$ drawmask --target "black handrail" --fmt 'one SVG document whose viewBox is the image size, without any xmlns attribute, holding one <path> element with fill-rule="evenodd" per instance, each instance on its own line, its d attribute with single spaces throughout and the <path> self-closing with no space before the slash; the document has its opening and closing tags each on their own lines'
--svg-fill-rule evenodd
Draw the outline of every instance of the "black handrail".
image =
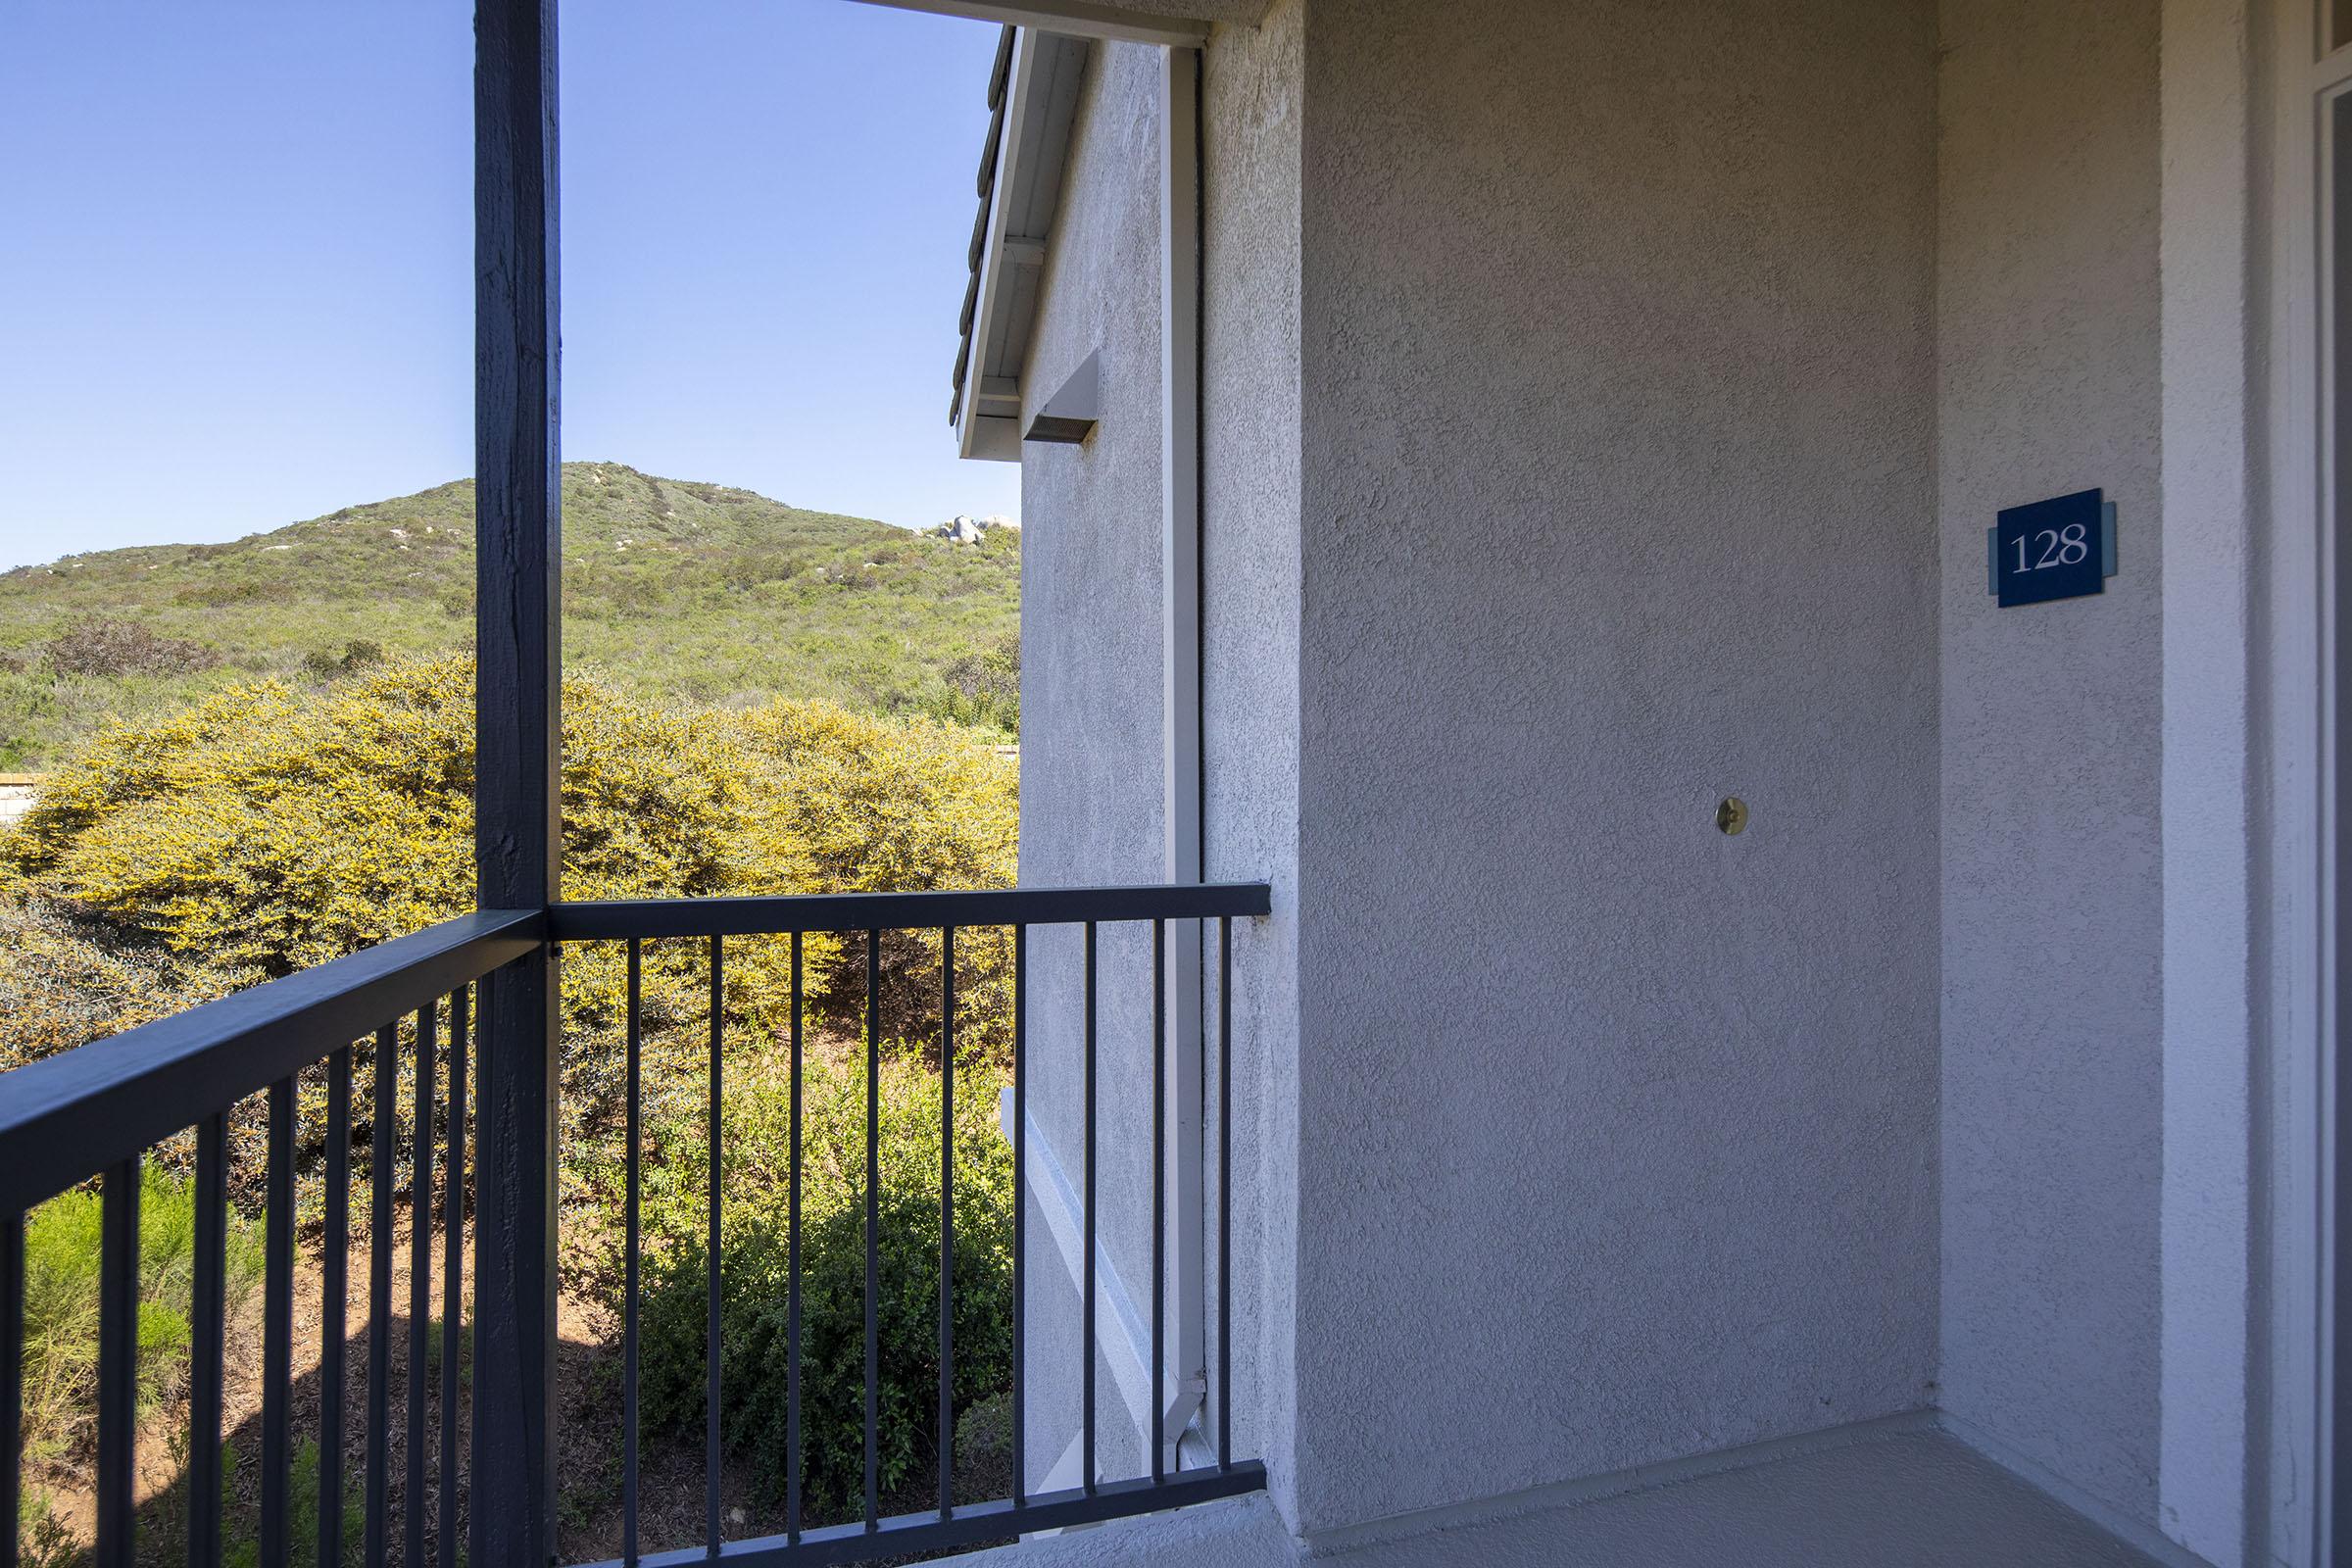
<svg viewBox="0 0 2352 1568">
<path fill-rule="evenodd" d="M 18 1068 L 0 1080 L 0 1213 L 20 1213 L 239 1101 L 319 1061 L 330 1051 L 378 1027 L 384 1020 L 425 1005 L 535 949 L 545 938 L 546 914 L 530 911 L 477 911 Z"/>
<path fill-rule="evenodd" d="M 549 936 L 556 942 L 927 929 L 1263 916 L 1270 912 L 1272 894 L 1265 883 L 1213 883 L 1209 884 L 1004 889 L 965 891 L 642 900 L 558 903 L 550 911 Z"/>
<path fill-rule="evenodd" d="M 267 1092 L 267 1146 L 262 1275 L 259 1544 L 263 1561 L 288 1563 L 296 1553 L 291 1404 L 297 1282 L 295 1148 L 297 1080 L 318 1072 L 327 1092 L 319 1348 L 321 1442 L 317 1504 L 320 1568 L 340 1568 L 342 1461 L 340 1456 L 354 1039 L 374 1030 L 368 1444 L 364 1454 L 369 1561 L 381 1564 L 390 1528 L 386 1347 L 390 1339 L 395 1062 L 404 1015 L 413 1015 L 416 1097 L 411 1128 L 411 1283 L 405 1562 L 422 1567 L 425 1323 L 429 1305 L 438 1024 L 447 1010 L 452 1055 L 445 1148 L 449 1191 L 447 1259 L 460 1257 L 465 1107 L 458 1092 L 470 990 L 546 947 L 544 910 L 477 912 L 76 1049 L 0 1076 L 0 1365 L 15 1369 L 24 1355 L 26 1210 L 102 1173 L 93 1561 L 101 1568 L 131 1568 L 134 1561 L 142 1272 L 139 1211 L 145 1152 L 194 1125 L 195 1221 L 187 1417 L 188 1568 L 220 1568 L 228 1126 L 240 1101 Z M 24 1428 L 22 1379 L 0 1378 L 1 1568 L 13 1568 Z M 443 1409 L 441 1475 L 455 1475 L 455 1425 Z M 443 1562 L 455 1561 L 448 1544 L 454 1497 L 443 1496 Z"/>
</svg>

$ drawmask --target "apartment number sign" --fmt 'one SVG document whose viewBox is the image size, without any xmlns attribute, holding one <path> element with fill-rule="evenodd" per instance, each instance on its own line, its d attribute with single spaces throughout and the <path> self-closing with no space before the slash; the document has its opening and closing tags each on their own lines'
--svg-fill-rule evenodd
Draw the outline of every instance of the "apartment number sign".
<svg viewBox="0 0 2352 1568">
<path fill-rule="evenodd" d="M 2106 577 L 2116 574 L 2115 509 L 2099 489 L 2089 489 L 2002 510 L 1988 535 L 1988 589 L 2002 609 L 2102 593 Z"/>
</svg>

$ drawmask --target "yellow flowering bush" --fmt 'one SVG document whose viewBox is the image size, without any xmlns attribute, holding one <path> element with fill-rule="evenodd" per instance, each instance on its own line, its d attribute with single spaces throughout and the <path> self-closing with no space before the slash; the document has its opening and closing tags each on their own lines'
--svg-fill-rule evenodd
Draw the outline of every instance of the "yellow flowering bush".
<svg viewBox="0 0 2352 1568">
<path fill-rule="evenodd" d="M 321 693 L 268 679 L 223 691 L 168 719 L 116 723 L 51 778 L 37 806 L 0 843 L 0 873 L 16 894 L 79 913 L 128 944 L 149 945 L 206 970 L 280 976 L 472 908 L 473 663 L 450 658 L 376 666 Z M 564 686 L 564 895 L 575 900 L 1005 886 L 1014 876 L 1017 767 L 985 739 L 950 724 L 866 717 L 821 703 L 781 702 L 747 710 L 673 711 L 621 696 L 585 674 Z M 623 958 L 618 943 L 567 950 L 563 968 L 567 1039 L 607 1035 L 619 1024 Z M 645 945 L 645 1023 L 656 1034 L 704 1015 L 706 946 L 698 941 Z M 882 1024 L 892 1038 L 929 1038 L 939 991 L 938 939 L 892 939 Z M 777 1028 L 784 1022 L 788 978 L 783 941 L 729 944 L 729 1016 Z M 863 1027 L 862 945 L 811 940 L 807 956 L 811 1009 L 850 1027 Z M 1006 988 L 1005 942 L 977 933 L 957 949 L 974 1043 L 1003 1034 L 984 1014 Z"/>
<path fill-rule="evenodd" d="M 86 908 L 128 935 L 153 938 L 182 956 L 280 976 L 446 917 L 471 906 L 471 755 L 469 708 L 443 667 L 404 666 L 341 692 L 316 696 L 272 680 L 230 689 L 157 723 L 115 725 L 51 780 L 8 846 L 8 858 L 38 890 Z"/>
</svg>

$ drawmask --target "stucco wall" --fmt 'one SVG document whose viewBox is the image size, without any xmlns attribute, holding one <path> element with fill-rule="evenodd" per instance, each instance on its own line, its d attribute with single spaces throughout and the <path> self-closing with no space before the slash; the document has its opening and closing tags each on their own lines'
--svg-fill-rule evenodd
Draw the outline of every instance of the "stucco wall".
<svg viewBox="0 0 2352 1568">
<path fill-rule="evenodd" d="M 1300 680 L 1296 1523 L 1308 1531 L 1928 1404 L 1936 1348 L 1937 778 L 1933 460 L 1934 11 L 1885 0 L 1716 0 L 1685 6 L 1508 0 L 1446 8 L 1309 0 L 1303 62 Z M 1744 837 L 1715 832 L 1715 801 L 1736 792 L 1754 809 Z"/>
<path fill-rule="evenodd" d="M 2161 581 L 2156 0 L 1945 0 L 1941 11 L 1939 268 L 1943 892 L 1943 1404 L 1973 1429 L 2134 1518 L 2155 1519 L 2159 1393 L 2159 1180 L 2162 1146 Z M 1985 592 L 1985 532 L 1997 509 L 2093 485 L 2120 504 L 2120 572 L 2101 597 L 2000 612 Z"/>
<path fill-rule="evenodd" d="M 1097 43 L 1087 69 L 1022 391 L 1033 411 L 1092 353 L 1100 353 L 1102 402 L 1100 425 L 1084 446 L 1028 445 L 1023 453 L 1023 686 L 1021 882 L 1041 886 L 1163 881 L 1158 217 L 1156 172 L 1159 52 L 1144 45 Z M 1113 1264 L 1148 1312 L 1151 1075 L 1151 945 L 1149 928 L 1104 926 L 1098 955 L 1099 1222 Z M 1039 928 L 1030 934 L 1030 1111 L 1073 1188 L 1083 1180 L 1081 935 L 1075 928 Z M 1048 1233 L 1040 1227 L 1029 1272 L 1028 1447 L 1037 1484 L 1076 1431 L 1080 1411 L 1079 1297 Z M 1106 1366 L 1098 1365 L 1098 1454 L 1104 1474 L 1134 1475 L 1148 1458 Z"/>
<path fill-rule="evenodd" d="M 1295 1516 L 1296 1341 L 1315 1328 L 1299 1320 L 1294 1285 L 1299 1208 L 1298 1061 L 1299 662 L 1299 194 L 1304 0 L 1277 0 L 1257 26 L 1218 28 L 1203 61 L 1202 502 L 1204 836 L 1206 872 L 1212 879 L 1266 879 L 1273 885 L 1273 916 L 1235 927 L 1235 1402 L 1237 1450 L 1266 1459 L 1271 1490 L 1287 1516 Z M 1212 1303 L 1219 1261 L 1212 1247 L 1205 1255 Z"/>
<path fill-rule="evenodd" d="M 1270 1459 L 1277 1497 L 1286 1497 L 1296 1165 L 1296 921 L 1298 608 L 1298 192 L 1301 4 L 1283 0 L 1258 24 L 1221 27 L 1204 65 L 1202 679 L 1206 873 L 1276 883 L 1277 916 L 1236 929 L 1236 1308 L 1237 1451 Z M 1023 882 L 1041 884 L 1162 879 L 1157 55 L 1147 48 L 1097 44 L 1081 103 L 1025 395 L 1041 402 L 1089 352 L 1102 352 L 1102 419 L 1085 447 L 1028 446 L 1024 453 Z M 1140 934 L 1104 932 L 1102 953 L 1102 1236 L 1140 1307 L 1148 1281 L 1148 948 Z M 1038 932 L 1032 937 L 1031 1091 L 1039 1124 L 1073 1182 L 1079 1177 L 1079 972 L 1075 934 Z M 1050 1242 L 1032 1251 L 1028 1415 L 1034 1485 L 1077 1429 L 1077 1298 Z M 1099 1360 L 1101 1455 L 1104 1474 L 1132 1474 L 1146 1459 Z M 1221 1258 L 1207 1254 L 1207 1299 L 1216 1300 Z M 1220 1326 L 1210 1317 L 1206 1348 L 1213 1366 Z"/>
<path fill-rule="evenodd" d="M 2321 1260 L 2309 1250 L 2323 1048 L 2312 985 L 2319 945 L 2295 939 L 2315 892 L 2314 760 L 2317 521 L 2287 462 L 2275 514 L 2269 508 L 2267 375 L 2308 373 L 2315 343 L 2272 342 L 2259 258 L 2307 255 L 2309 212 L 2275 212 L 2265 180 L 2267 28 L 2280 28 L 2293 58 L 2309 45 L 2294 11 L 2232 0 L 2165 0 L 2162 21 L 2164 784 L 2165 1008 L 2162 1466 L 2157 1514 L 2165 1530 L 2216 1564 L 2317 1562 L 2310 1500 L 2325 1494 L 2322 1446 L 2311 1428 Z M 2277 1427 L 2269 1408 L 2271 1356 L 2280 1356 Z M 2271 1328 L 2273 1261 L 2284 1313 Z M 2273 786 L 2285 808 L 2274 815 L 2256 803 Z M 2266 903 L 2275 896 L 2283 918 L 2275 942 Z M 2302 109 L 2281 81 L 2282 118 Z M 2285 679 L 2270 678 L 2274 639 Z M 2259 586 L 2276 571 L 2277 598 Z"/>
<path fill-rule="evenodd" d="M 2179 1524 L 2157 1509 L 2160 1392 L 2229 1356 L 2159 1343 L 2164 942 L 2155 0 L 1706 0 L 1666 27 L 1639 0 L 1478 0 L 1475 8 L 1282 0 L 1255 25 L 1218 25 L 1204 75 L 1203 549 L 1207 872 L 1274 882 L 1276 915 L 1237 933 L 1236 1349 L 1241 1451 L 1265 1456 L 1285 1521 L 1314 1537 L 1377 1519 L 1935 1404 L 1998 1455 L 2114 1520 Z M 1023 877 L 1035 883 L 1160 874 L 1156 265 L 1149 54 L 1097 50 L 1029 391 L 1102 348 L 1105 420 L 1087 449 L 1030 448 Z M 2001 613 L 1984 594 L 1984 531 L 1997 507 L 2095 483 L 2122 505 L 2123 573 L 2098 600 Z M 1070 952 L 1043 946 L 1036 996 L 1040 1114 L 1075 1149 L 1076 993 Z M 1034 1451 L 1073 1420 L 1075 1296 L 1032 1319 L 1069 1353 L 1032 1351 Z M 2226 1531 L 2229 1485 L 2187 1482 L 2239 1439 L 2181 1433 L 2180 1495 Z M 1110 1152 L 1107 1232 L 1138 1224 L 1145 1168 Z M 2230 1113 L 2175 1184 L 2243 1153 Z M 1738 793 L 1754 814 L 1740 838 L 1714 832 L 1714 801 Z M 1105 989 L 1105 1043 L 1146 1023 Z M 2174 1299 L 2224 1296 L 2180 1266 Z"/>
</svg>

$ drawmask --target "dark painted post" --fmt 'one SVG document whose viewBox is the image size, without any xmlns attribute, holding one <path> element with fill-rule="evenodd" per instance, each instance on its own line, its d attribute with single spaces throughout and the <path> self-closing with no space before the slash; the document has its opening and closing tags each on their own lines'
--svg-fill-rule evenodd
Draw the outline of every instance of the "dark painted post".
<svg viewBox="0 0 2352 1568">
<path fill-rule="evenodd" d="M 560 861 L 558 578 L 560 560 L 556 0 L 477 0 L 476 123 L 477 731 L 476 808 L 477 904 L 486 908 L 540 908 L 556 899 Z M 551 947 L 492 974 L 484 984 L 478 1033 L 474 1381 L 468 1551 L 471 1568 L 543 1568 L 555 1554 L 551 1372 L 555 1333 L 556 960 Z"/>
</svg>

